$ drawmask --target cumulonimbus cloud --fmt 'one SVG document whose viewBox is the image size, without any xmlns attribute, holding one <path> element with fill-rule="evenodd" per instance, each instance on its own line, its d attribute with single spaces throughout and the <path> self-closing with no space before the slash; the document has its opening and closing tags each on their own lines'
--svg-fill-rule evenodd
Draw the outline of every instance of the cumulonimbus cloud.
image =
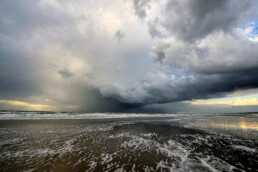
<svg viewBox="0 0 258 172">
<path fill-rule="evenodd" d="M 162 103 L 222 96 L 234 90 L 258 87 L 258 44 L 246 34 L 246 27 L 252 23 L 257 16 L 257 2 L 250 0 L 245 1 L 235 0 L 167 0 L 159 2 L 147 0 L 115 1 L 107 6 L 106 1 L 98 1 L 99 3 L 78 0 L 74 1 L 36 1 L 26 0 L 26 4 L 18 0 L 1 2 L 0 12 L 0 99 L 7 100 L 18 100 L 26 102 L 37 102 L 43 104 L 64 107 L 78 107 L 82 110 L 95 111 L 111 111 L 115 109 L 121 111 L 127 108 L 139 107 L 147 104 Z M 156 9 L 158 3 L 164 13 L 157 13 Z"/>
</svg>

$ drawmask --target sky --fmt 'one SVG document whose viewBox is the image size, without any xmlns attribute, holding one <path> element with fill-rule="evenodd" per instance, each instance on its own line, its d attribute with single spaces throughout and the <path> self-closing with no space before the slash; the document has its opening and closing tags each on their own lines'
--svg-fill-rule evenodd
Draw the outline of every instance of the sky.
<svg viewBox="0 0 258 172">
<path fill-rule="evenodd" d="M 64 111 L 85 112 L 124 112 L 147 113 L 183 113 L 187 112 L 200 113 L 219 113 L 252 112 L 258 111 L 258 1 L 253 0 L 127 0 L 64 0 L 2 0 L 0 8 L 0 110 Z"/>
</svg>

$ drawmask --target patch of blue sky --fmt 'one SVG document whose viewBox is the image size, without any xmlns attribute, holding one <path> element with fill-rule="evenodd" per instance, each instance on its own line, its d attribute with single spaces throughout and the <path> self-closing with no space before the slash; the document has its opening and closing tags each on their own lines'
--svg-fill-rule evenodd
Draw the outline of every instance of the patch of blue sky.
<svg viewBox="0 0 258 172">
<path fill-rule="evenodd" d="M 175 75 L 177 77 L 187 76 L 190 74 L 188 74 L 186 69 L 180 68 L 175 68 L 171 69 L 171 74 Z"/>
<path fill-rule="evenodd" d="M 244 31 L 247 37 L 252 38 L 256 38 L 254 37 L 258 36 L 258 21 L 254 21 L 248 24 L 241 28 L 244 30 Z"/>
</svg>

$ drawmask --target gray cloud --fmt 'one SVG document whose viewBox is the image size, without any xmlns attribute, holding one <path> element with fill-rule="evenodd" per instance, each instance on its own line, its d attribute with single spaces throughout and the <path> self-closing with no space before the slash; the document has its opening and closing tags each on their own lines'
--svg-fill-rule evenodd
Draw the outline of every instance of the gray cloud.
<svg viewBox="0 0 258 172">
<path fill-rule="evenodd" d="M 258 47 L 257 43 L 252 42 L 245 36 L 240 31 L 236 31 L 229 34 L 221 33 L 212 34 L 198 43 L 194 44 L 188 43 L 181 41 L 177 40 L 167 41 L 159 41 L 153 49 L 153 59 L 160 61 L 160 57 L 158 55 L 159 52 L 163 52 L 165 54 L 162 59 L 163 64 L 169 65 L 172 68 L 183 68 L 190 72 L 206 74 L 226 73 L 242 71 L 251 69 L 256 69 L 258 66 L 258 60 L 257 55 L 258 51 Z"/>
<path fill-rule="evenodd" d="M 242 31 L 237 30 L 228 34 L 222 33 L 213 33 L 198 43 L 189 43 L 178 40 L 160 40 L 154 48 L 152 53 L 150 55 L 154 61 L 160 62 L 160 68 L 154 67 L 154 70 L 149 73 L 141 83 L 142 88 L 137 90 L 127 89 L 123 90 L 116 88 L 108 90 L 108 97 L 112 97 L 123 102 L 131 103 L 130 99 L 133 95 L 133 102 L 144 104 L 159 103 L 164 103 L 178 101 L 198 99 L 203 99 L 224 96 L 233 91 L 237 90 L 254 88 L 258 88 L 258 81 L 257 77 L 258 71 L 258 62 L 257 57 L 258 51 L 258 44 L 249 40 L 248 38 L 243 35 Z M 168 68 L 163 68 L 165 64 Z"/>
<path fill-rule="evenodd" d="M 125 37 L 125 33 L 123 33 L 123 32 L 119 30 L 115 33 L 114 38 L 119 42 Z"/>
<path fill-rule="evenodd" d="M 148 3 L 152 0 L 133 0 L 135 10 L 135 14 L 140 18 L 143 19 L 141 18 L 145 18 L 146 14 L 146 8 L 148 7 Z"/>
<path fill-rule="evenodd" d="M 166 41 L 161 40 L 163 41 L 158 41 L 156 45 L 152 48 L 152 52 L 150 54 L 150 58 L 156 62 L 158 62 L 162 63 L 162 62 L 165 58 L 166 55 L 164 50 L 168 49 L 171 45 L 171 43 Z"/>
<path fill-rule="evenodd" d="M 19 39 L 24 39 L 28 37 L 28 36 L 32 36 L 35 30 L 54 28 L 54 26 L 60 27 L 65 25 L 70 22 L 71 26 L 73 23 L 71 18 L 67 15 L 66 15 L 65 11 L 55 8 L 52 6 L 44 6 L 43 1 L 39 2 L 29 0 L 21 1 L 17 0 L 11 1 L 5 1 L 5 0 L 1 2 L 0 13 L 1 17 L 0 22 L 0 28 L 1 34 L 15 36 Z M 63 20 L 64 16 L 66 16 L 66 20 Z M 50 13 L 52 17 L 49 17 Z"/>
<path fill-rule="evenodd" d="M 150 97 L 146 98 L 146 102 L 158 103 L 156 102 L 164 103 L 173 101 L 177 101 L 208 98 L 223 96 L 226 94 L 235 90 L 254 88 L 258 88 L 258 80 L 256 76 L 258 71 L 258 44 L 249 40 L 241 32 L 237 31 L 229 34 L 221 33 L 215 33 L 202 40 L 199 44 L 195 43 L 195 44 L 184 42 L 177 40 L 172 40 L 169 45 L 168 40 L 160 41 L 153 49 L 152 58 L 156 61 L 160 62 L 164 65 L 169 66 L 167 70 L 164 72 L 153 74 L 144 82 L 145 89 Z"/>
<path fill-rule="evenodd" d="M 142 59 L 148 56 L 141 56 L 147 53 L 147 46 L 142 44 L 143 42 L 136 43 L 129 45 L 126 43 L 118 47 L 110 38 L 115 31 L 110 28 L 111 25 L 106 26 L 108 21 L 103 22 L 102 17 L 95 15 L 96 9 L 95 3 L 86 5 L 91 5 L 93 10 L 86 14 L 81 1 L 75 1 L 71 4 L 67 1 L 62 1 L 62 3 L 49 1 L 32 2 L 28 1 L 29 6 L 19 1 L 15 2 L 6 1 L 1 4 L 0 29 L 0 99 L 15 100 L 56 106 L 56 110 L 77 110 L 90 112 L 95 111 L 122 111 L 136 106 L 129 105 L 100 93 L 107 87 L 107 89 L 117 85 L 121 88 L 128 85 L 132 88 L 137 86 L 140 77 L 139 73 L 144 73 L 147 67 L 142 67 L 143 63 L 147 63 Z M 116 34 L 121 40 L 124 36 L 124 33 L 120 31 Z M 60 75 L 65 78 L 69 78 L 69 80 L 60 79 Z M 74 6 L 78 10 L 75 14 L 73 10 Z M 103 16 L 107 15 L 103 11 Z M 126 46 L 131 46 L 128 50 Z M 56 69 L 62 69 L 57 72 Z M 127 76 L 129 72 L 131 75 Z"/>
<path fill-rule="evenodd" d="M 18 99 L 33 95 L 37 95 L 42 93 L 41 91 L 43 84 L 39 78 L 41 77 L 37 69 L 35 66 L 35 61 L 29 58 L 30 54 L 24 50 L 22 46 L 18 46 L 15 41 L 15 43 L 9 41 L 5 39 L 0 39 L 0 62 L 1 60 L 0 67 L 0 98 L 5 99 Z"/>
<path fill-rule="evenodd" d="M 69 71 L 69 70 L 65 68 L 66 69 L 59 70 L 58 73 L 64 78 L 69 78 L 73 76 L 73 73 Z"/>
<path fill-rule="evenodd" d="M 157 29 L 159 28 L 157 28 L 159 24 L 158 18 L 154 18 L 156 19 L 153 21 L 149 21 L 148 26 L 148 28 L 149 26 L 148 31 L 152 38 L 158 37 L 159 38 L 165 37 L 164 36 L 160 30 Z"/>
<path fill-rule="evenodd" d="M 258 68 L 258 44 L 249 40 L 242 29 L 237 29 L 237 25 L 242 22 L 249 12 L 252 11 L 252 15 L 256 15 L 251 7 L 252 1 L 208 1 L 196 0 L 198 1 L 186 1 L 188 0 L 178 1 L 172 0 L 167 2 L 165 19 L 163 26 L 173 34 L 171 38 L 166 38 L 158 40 L 152 50 L 150 56 L 155 62 L 159 62 L 163 66 L 167 66 L 166 70 L 159 70 L 152 73 L 143 81 L 144 89 L 147 95 L 144 102 L 149 103 L 163 103 L 177 101 L 209 98 L 223 96 L 228 93 L 237 90 L 253 88 L 257 88 L 258 81 L 256 77 Z"/>
<path fill-rule="evenodd" d="M 203 38 L 209 34 L 216 31 L 220 31 L 229 32 L 238 24 L 239 20 L 251 6 L 252 0 L 248 0 L 244 1 L 240 0 L 196 0 L 192 1 L 186 0 L 168 0 L 166 7 L 166 21 L 164 24 L 167 29 L 175 36 L 186 41 L 194 41 L 197 39 Z"/>
</svg>

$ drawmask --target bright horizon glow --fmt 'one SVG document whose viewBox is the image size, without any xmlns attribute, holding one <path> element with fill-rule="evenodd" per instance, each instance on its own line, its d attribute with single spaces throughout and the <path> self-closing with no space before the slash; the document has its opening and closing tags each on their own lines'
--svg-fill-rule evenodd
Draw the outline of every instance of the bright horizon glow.
<svg viewBox="0 0 258 172">
<path fill-rule="evenodd" d="M 48 110 L 54 108 L 54 106 L 42 104 L 38 104 L 25 102 L 21 101 L 13 100 L 0 100 L 0 104 L 2 103 L 6 103 L 11 105 L 17 107 L 18 110 L 20 106 L 21 107 L 22 107 L 29 110 Z"/>
<path fill-rule="evenodd" d="M 233 106 L 247 106 L 258 105 L 258 95 L 256 94 L 252 95 L 251 95 L 239 97 L 221 98 L 213 99 L 201 100 L 197 100 L 190 102 L 194 105 L 216 105 Z"/>
</svg>

